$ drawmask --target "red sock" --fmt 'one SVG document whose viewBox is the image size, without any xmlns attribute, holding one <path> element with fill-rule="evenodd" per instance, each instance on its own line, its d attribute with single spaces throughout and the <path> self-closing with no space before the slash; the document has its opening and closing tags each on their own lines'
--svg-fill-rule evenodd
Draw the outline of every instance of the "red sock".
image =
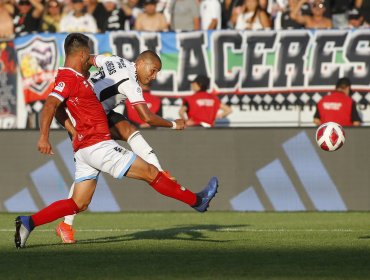
<svg viewBox="0 0 370 280">
<path fill-rule="evenodd" d="M 68 215 L 76 214 L 79 210 L 76 204 L 71 197 L 70 199 L 60 200 L 55 202 L 43 209 L 31 216 L 32 220 L 33 220 L 34 226 L 37 226 L 52 222 L 53 221 L 57 219 L 65 216 Z"/>
<path fill-rule="evenodd" d="M 191 206 L 193 206 L 197 203 L 197 199 L 196 195 L 192 192 L 186 189 L 177 183 L 173 181 L 166 176 L 161 172 L 159 172 L 155 179 L 150 184 L 156 191 L 164 195 L 181 201 Z"/>
</svg>

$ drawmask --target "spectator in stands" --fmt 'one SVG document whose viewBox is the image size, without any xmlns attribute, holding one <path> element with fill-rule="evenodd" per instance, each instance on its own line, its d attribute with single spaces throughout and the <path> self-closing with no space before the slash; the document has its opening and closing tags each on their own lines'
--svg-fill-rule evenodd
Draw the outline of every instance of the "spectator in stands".
<svg viewBox="0 0 370 280">
<path fill-rule="evenodd" d="M 12 4 L 9 0 L 0 0 L 0 39 L 13 38 L 14 36 L 14 28 L 12 16 L 14 12 L 14 8 Z"/>
<path fill-rule="evenodd" d="M 72 0 L 65 0 L 61 1 L 57 0 L 61 3 L 63 3 L 62 8 L 62 14 L 63 16 L 73 11 L 73 4 Z"/>
<path fill-rule="evenodd" d="M 138 0 L 124 0 L 121 7 L 123 10 L 125 14 L 125 15 L 130 19 L 126 21 L 125 26 L 125 30 L 130 30 L 134 29 L 135 23 L 135 21 L 139 13 L 142 13 L 142 9 L 138 6 Z"/>
<path fill-rule="evenodd" d="M 171 16 L 170 29 L 176 31 L 191 31 L 200 29 L 200 17 L 199 4 L 197 0 L 171 0 L 169 9 Z"/>
<path fill-rule="evenodd" d="M 135 22 L 135 30 L 142 31 L 167 31 L 168 29 L 168 24 L 165 17 L 162 13 L 156 11 L 157 0 L 145 0 L 143 9 L 143 13 L 140 13 L 137 17 L 136 21 Z"/>
<path fill-rule="evenodd" d="M 361 120 L 354 101 L 350 96 L 351 88 L 351 81 L 347 78 L 342 78 L 337 81 L 335 90 L 328 95 L 324 96 L 317 105 L 316 111 L 314 115 L 314 123 L 317 125 L 327 122 L 335 122 L 343 126 L 360 126 Z"/>
<path fill-rule="evenodd" d="M 41 23 L 44 7 L 41 0 L 17 0 L 15 7 L 15 12 L 13 16 L 13 20 L 15 33 L 16 36 L 22 36 L 34 32 L 39 32 L 41 27 Z"/>
<path fill-rule="evenodd" d="M 149 86 L 141 85 L 143 92 L 143 96 L 150 111 L 159 116 L 162 116 L 162 102 L 160 98 L 155 96 L 151 94 Z M 125 109 L 124 114 L 129 121 L 142 128 L 146 128 L 151 126 L 150 125 L 144 122 L 140 117 L 137 111 L 133 105 L 132 105 L 128 99 L 127 99 L 125 103 Z"/>
<path fill-rule="evenodd" d="M 106 12 L 106 17 L 104 26 L 102 30 L 102 32 L 109 31 L 125 30 L 125 24 L 126 20 L 130 20 L 129 19 L 121 8 L 118 0 L 103 0 L 102 2 L 105 10 Z"/>
<path fill-rule="evenodd" d="M 201 29 L 204 30 L 210 30 L 221 29 L 221 24 L 222 20 L 221 15 L 221 5 L 219 1 L 220 0 L 202 0 L 200 3 L 200 11 Z"/>
<path fill-rule="evenodd" d="M 231 18 L 230 22 L 233 27 L 238 30 L 255 30 L 266 29 L 271 28 L 271 21 L 268 14 L 260 6 L 258 0 L 244 0 L 243 6 L 238 6 L 233 9 Z"/>
<path fill-rule="evenodd" d="M 171 18 L 169 9 L 171 0 L 158 0 L 157 3 L 157 7 L 156 5 L 157 12 L 163 13 L 165 17 L 168 24 L 168 26 L 171 21 L 170 20 Z"/>
<path fill-rule="evenodd" d="M 191 83 L 192 90 L 194 91 L 194 94 L 183 99 L 183 104 L 180 109 L 179 114 L 182 119 L 186 119 L 186 126 L 197 126 L 210 127 L 214 126 L 216 118 L 219 119 L 224 118 L 232 112 L 231 108 L 226 105 L 221 103 L 217 96 L 212 95 L 207 92 L 209 85 L 210 79 L 206 76 L 202 75 L 198 75 Z"/>
<path fill-rule="evenodd" d="M 352 1 L 346 0 L 337 0 L 333 1 L 330 1 L 330 11 L 332 20 L 333 28 L 338 29 L 348 28 L 349 26 L 349 19 L 348 21 L 349 12 L 351 9 L 353 5 L 352 6 Z"/>
<path fill-rule="evenodd" d="M 278 1 L 277 5 L 275 9 L 276 9 L 274 21 L 274 29 L 278 30 L 283 29 L 299 29 L 304 28 L 304 25 L 299 23 L 293 19 L 291 17 L 291 11 L 295 9 L 298 4 L 299 3 L 295 0 L 288 0 L 287 2 L 283 1 Z M 300 14 L 304 15 L 310 15 L 310 6 L 306 3 L 301 6 Z"/>
<path fill-rule="evenodd" d="M 291 12 L 291 18 L 301 24 L 306 28 L 311 29 L 319 29 L 332 28 L 332 19 L 325 17 L 326 8 L 324 0 L 313 0 L 313 2 L 310 2 L 310 6 L 312 15 L 302 15 L 301 10 L 302 5 L 308 1 L 306 0 L 300 0 Z"/>
<path fill-rule="evenodd" d="M 60 32 L 60 22 L 62 17 L 62 13 L 61 4 L 56 0 L 49 0 L 46 5 L 46 9 L 43 16 L 42 21 L 41 30 L 45 32 L 52 32 L 50 33 Z"/>
<path fill-rule="evenodd" d="M 62 17 L 60 24 L 60 32 L 86 32 L 95 33 L 98 31 L 96 22 L 92 15 L 88 14 L 85 10 L 85 6 L 84 5 L 83 0 L 72 0 L 73 6 L 72 11 Z"/>
<path fill-rule="evenodd" d="M 244 5 L 243 4 L 244 0 L 226 0 L 222 1 L 222 28 L 225 29 L 230 28 L 234 28 L 234 24 L 232 24 L 230 20 L 231 20 L 232 12 L 233 11 L 235 7 Z"/>
<path fill-rule="evenodd" d="M 350 11 L 349 20 L 351 26 L 356 28 L 363 27 L 369 27 L 370 25 L 370 1 L 362 0 L 355 0 L 354 4 L 354 8 Z"/>
<path fill-rule="evenodd" d="M 87 12 L 88 13 L 93 16 L 97 24 L 98 31 L 103 33 L 106 27 L 106 23 L 107 13 L 102 3 L 97 0 L 84 0 L 85 5 Z"/>
</svg>

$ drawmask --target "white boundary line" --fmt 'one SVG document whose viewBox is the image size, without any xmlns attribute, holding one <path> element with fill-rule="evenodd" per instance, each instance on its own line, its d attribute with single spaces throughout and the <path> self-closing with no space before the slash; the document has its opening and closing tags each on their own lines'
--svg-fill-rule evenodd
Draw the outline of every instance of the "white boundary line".
<svg viewBox="0 0 370 280">
<path fill-rule="evenodd" d="M 339 229 L 341 228 L 335 229 L 286 229 L 282 228 L 278 229 L 258 229 L 236 228 L 231 228 L 209 229 L 191 229 L 183 230 L 180 228 L 177 230 L 180 232 L 205 232 L 209 231 L 220 232 L 276 232 L 280 233 L 288 232 L 286 233 L 293 232 L 361 232 L 370 231 L 365 229 L 361 230 L 345 229 Z M 159 229 L 149 228 L 151 229 L 77 229 L 76 232 L 139 232 L 152 231 L 171 230 L 176 231 L 176 228 L 171 229 L 167 228 Z M 54 232 L 54 229 L 38 229 L 35 231 L 42 232 Z M 14 232 L 16 229 L 0 229 L 0 232 Z"/>
</svg>

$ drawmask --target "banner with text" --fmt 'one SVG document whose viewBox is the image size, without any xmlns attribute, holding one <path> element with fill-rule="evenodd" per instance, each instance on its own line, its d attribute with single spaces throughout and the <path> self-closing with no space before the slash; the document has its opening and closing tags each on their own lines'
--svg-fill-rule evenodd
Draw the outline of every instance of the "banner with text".
<svg viewBox="0 0 370 280">
<path fill-rule="evenodd" d="M 370 112 L 368 105 L 370 98 L 370 30 L 329 30 L 315 31 L 307 30 L 285 31 L 242 31 L 222 30 L 223 31 L 171 33 L 127 32 L 123 31 L 100 34 L 91 34 L 93 53 L 113 53 L 133 61 L 142 50 L 150 49 L 159 53 L 163 64 L 162 69 L 152 87 L 153 94 L 161 96 L 164 116 L 168 118 L 177 118 L 182 97 L 191 94 L 190 80 L 199 74 L 207 74 L 211 79 L 210 92 L 218 95 L 224 103 L 230 104 L 233 108 L 233 113 L 225 120 L 218 121 L 217 125 L 244 126 L 264 125 L 273 126 L 284 126 L 311 125 L 314 107 L 324 94 L 333 89 L 337 79 L 343 76 L 349 77 L 353 85 L 353 98 L 358 104 L 359 110 L 366 124 L 370 122 Z M 37 120 L 44 101 L 52 85 L 57 68 L 63 64 L 64 58 L 63 44 L 66 34 L 37 34 L 14 39 L 17 65 L 19 86 L 13 84 L 13 89 L 18 88 L 15 128 L 37 127 Z M 0 82 L 0 88 L 3 92 L 4 85 Z"/>
</svg>

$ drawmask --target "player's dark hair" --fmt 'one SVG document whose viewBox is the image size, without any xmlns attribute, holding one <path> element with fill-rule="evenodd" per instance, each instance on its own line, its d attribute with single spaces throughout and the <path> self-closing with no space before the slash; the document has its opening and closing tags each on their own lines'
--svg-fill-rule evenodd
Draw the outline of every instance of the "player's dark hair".
<svg viewBox="0 0 370 280">
<path fill-rule="evenodd" d="M 158 61 L 161 66 L 162 64 L 162 63 L 160 58 L 156 52 L 150 50 L 146 50 L 139 54 L 139 55 L 136 60 L 149 60 L 154 61 L 152 60 L 157 60 L 157 63 Z"/>
<path fill-rule="evenodd" d="M 66 38 L 64 44 L 64 50 L 66 55 L 68 55 L 72 53 L 77 50 L 79 50 L 82 48 L 89 48 L 89 41 L 90 41 L 89 37 L 83 34 L 79 33 L 70 33 Z"/>
<path fill-rule="evenodd" d="M 342 77 L 344 78 L 340 78 L 337 82 L 336 85 L 336 89 L 341 89 L 349 87 L 351 87 L 351 82 L 349 78 L 345 77 Z"/>
</svg>

